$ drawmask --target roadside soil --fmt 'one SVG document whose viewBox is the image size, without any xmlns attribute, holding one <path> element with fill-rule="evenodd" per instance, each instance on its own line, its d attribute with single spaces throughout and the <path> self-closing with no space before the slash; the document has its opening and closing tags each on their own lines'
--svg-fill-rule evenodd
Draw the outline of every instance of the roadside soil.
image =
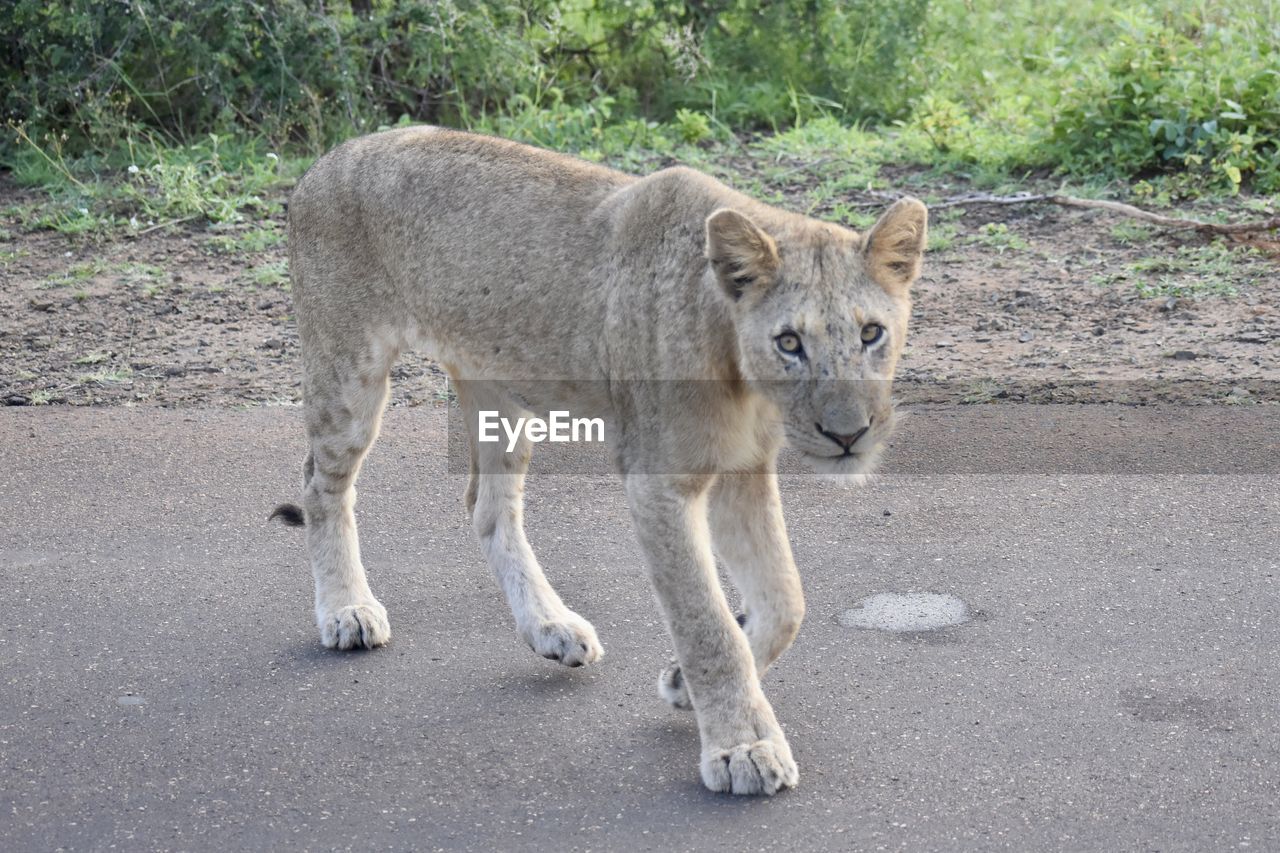
<svg viewBox="0 0 1280 853">
<path fill-rule="evenodd" d="M 979 403 L 994 399 L 1145 402 L 1155 399 L 1240 402 L 1280 400 L 1273 387 L 1280 378 L 1280 266 L 1271 243 L 1254 250 L 1197 236 L 1136 228 L 1109 214 L 1039 205 L 938 208 L 931 223 L 941 242 L 929 255 L 916 295 L 911 338 L 901 367 L 902 393 L 909 398 Z M 0 270 L 0 400 L 10 405 L 290 405 L 300 399 L 298 343 L 287 280 L 283 217 L 225 228 L 177 227 L 103 242 L 20 228 L 16 212 L 37 198 L 0 177 Z M 444 375 L 432 362 L 412 352 L 401 358 L 393 377 L 393 406 L 421 405 L 445 400 Z M 794 210 L 812 209 L 803 172 L 779 189 Z M 967 188 L 916 183 L 914 194 L 950 197 Z M 1235 218 L 1257 217 L 1241 205 L 1227 211 Z"/>
</svg>

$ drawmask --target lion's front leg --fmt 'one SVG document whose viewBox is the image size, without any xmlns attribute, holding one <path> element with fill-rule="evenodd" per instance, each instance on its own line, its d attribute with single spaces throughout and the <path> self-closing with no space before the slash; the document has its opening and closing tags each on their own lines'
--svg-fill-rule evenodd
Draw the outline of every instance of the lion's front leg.
<svg viewBox="0 0 1280 853">
<path fill-rule="evenodd" d="M 627 491 L 650 576 L 669 627 L 699 726 L 702 743 L 700 769 L 707 788 L 739 794 L 770 794 L 798 783 L 798 773 L 789 745 L 760 686 L 753 654 L 727 603 L 715 576 L 707 519 L 707 497 L 712 478 L 703 476 L 671 477 L 633 475 L 627 476 Z"/>
<path fill-rule="evenodd" d="M 752 471 L 724 474 L 718 477 L 709 497 L 709 512 L 713 546 L 742 595 L 745 612 L 738 616 L 751 648 L 758 673 L 762 676 L 768 668 L 793 642 L 804 616 L 804 601 L 800 580 L 788 542 L 774 467 L 769 462 Z M 659 675 L 659 692 L 668 702 L 677 708 L 688 709 L 691 705 L 682 669 L 678 662 L 674 662 Z"/>
</svg>

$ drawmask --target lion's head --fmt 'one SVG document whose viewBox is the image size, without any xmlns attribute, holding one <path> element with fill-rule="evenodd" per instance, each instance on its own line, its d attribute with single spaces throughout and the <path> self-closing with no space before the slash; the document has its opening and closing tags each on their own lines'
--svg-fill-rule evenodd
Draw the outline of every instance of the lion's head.
<svg viewBox="0 0 1280 853">
<path fill-rule="evenodd" d="M 853 478 L 870 472 L 895 424 L 891 384 L 906 337 L 910 308 L 909 288 L 919 274 L 927 233 L 927 210 L 920 201 L 906 197 L 893 204 L 865 236 L 836 226 L 788 219 L 769 231 L 741 212 L 725 208 L 713 212 L 706 221 L 706 250 L 714 276 L 731 304 L 737 335 L 739 368 L 745 380 L 777 406 L 787 440 L 819 473 Z"/>
</svg>

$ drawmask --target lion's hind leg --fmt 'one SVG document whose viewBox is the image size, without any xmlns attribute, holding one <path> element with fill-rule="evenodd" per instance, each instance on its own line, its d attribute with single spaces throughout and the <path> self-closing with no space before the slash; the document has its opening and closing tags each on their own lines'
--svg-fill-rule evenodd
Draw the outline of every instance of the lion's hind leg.
<svg viewBox="0 0 1280 853">
<path fill-rule="evenodd" d="M 391 636 L 386 610 L 370 590 L 360 555 L 356 523 L 353 510 L 356 497 L 355 483 L 361 464 L 378 433 L 389 386 L 389 372 L 396 353 L 372 341 L 353 350 L 333 343 L 304 350 L 304 406 L 309 452 L 304 469 L 304 502 L 307 548 L 315 580 L 315 613 L 323 645 L 340 649 L 372 648 L 386 644 Z"/>
<path fill-rule="evenodd" d="M 590 664 L 604 655 L 593 626 L 565 605 L 544 575 L 523 530 L 523 502 L 524 480 L 531 456 L 531 444 L 523 435 L 508 453 L 506 436 L 496 442 L 477 441 L 478 415 L 481 410 L 497 411 L 500 416 L 514 421 L 522 412 L 488 383 L 472 381 L 455 381 L 459 401 L 467 421 L 472 455 L 472 471 L 466 499 L 480 546 L 504 593 L 513 614 L 519 636 L 538 654 L 572 667 Z"/>
</svg>

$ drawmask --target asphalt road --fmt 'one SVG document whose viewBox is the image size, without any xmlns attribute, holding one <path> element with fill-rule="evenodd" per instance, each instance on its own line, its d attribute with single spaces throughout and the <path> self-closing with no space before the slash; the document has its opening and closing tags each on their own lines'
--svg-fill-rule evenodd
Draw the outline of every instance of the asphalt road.
<svg viewBox="0 0 1280 853">
<path fill-rule="evenodd" d="M 809 615 L 798 641 L 765 681 L 801 768 L 801 787 L 768 800 L 711 795 L 698 784 L 694 720 L 658 701 L 653 683 L 671 648 L 645 580 L 619 485 L 600 469 L 549 453 L 529 486 L 529 536 L 565 600 L 597 625 L 607 653 L 599 666 L 569 671 L 535 656 L 520 644 L 463 516 L 462 479 L 446 463 L 440 410 L 394 410 L 361 481 L 361 537 L 374 588 L 391 613 L 393 644 L 373 653 L 333 653 L 320 648 L 310 617 L 311 587 L 299 533 L 263 521 L 274 503 L 295 498 L 302 444 L 298 410 L 0 410 L 0 850 L 698 850 L 1280 850 L 1280 450 L 1275 407 L 1167 408 L 977 406 L 924 410 L 905 423 L 883 478 L 853 492 L 795 473 L 783 477 L 790 532 L 806 584 Z M 967 624 L 933 633 L 895 634 L 841 626 L 839 615 L 875 592 L 951 593 L 976 612 Z"/>
</svg>

